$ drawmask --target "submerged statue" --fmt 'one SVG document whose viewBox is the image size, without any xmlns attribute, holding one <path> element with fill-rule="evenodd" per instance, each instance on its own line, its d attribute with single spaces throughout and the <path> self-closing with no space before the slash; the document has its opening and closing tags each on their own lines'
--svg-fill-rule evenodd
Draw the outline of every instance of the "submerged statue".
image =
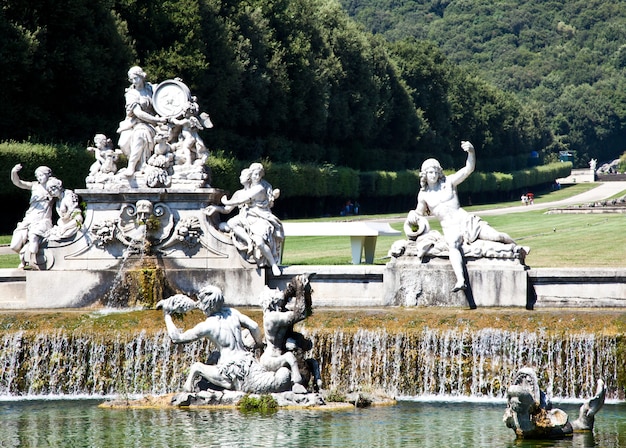
<svg viewBox="0 0 626 448">
<path fill-rule="evenodd" d="M 556 438 L 568 436 L 574 432 L 585 431 L 593 431 L 595 416 L 604 404 L 606 391 L 604 381 L 599 379 L 594 397 L 584 403 L 580 408 L 578 419 L 570 421 L 567 413 L 557 408 L 552 408 L 552 404 L 547 399 L 544 392 L 540 390 L 535 370 L 531 368 L 522 368 L 517 373 L 512 384 L 507 391 L 507 406 L 503 419 L 506 426 L 514 430 L 518 438 Z"/>
<path fill-rule="evenodd" d="M 457 281 L 452 288 L 453 293 L 468 288 L 464 269 L 465 257 L 517 258 L 523 262 L 525 256 L 530 250 L 526 247 L 518 246 L 508 234 L 497 231 L 479 217 L 469 213 L 460 206 L 457 187 L 463 181 L 474 171 L 476 160 L 474 147 L 469 141 L 463 141 L 461 147 L 467 154 L 466 166 L 447 177 L 437 159 L 428 159 L 423 162 L 420 174 L 421 187 L 418 194 L 416 209 L 409 212 L 405 224 L 405 233 L 412 244 L 410 248 L 408 242 L 399 242 L 392 247 L 390 255 L 397 256 L 405 254 L 420 257 L 448 256 Z M 443 234 L 431 230 L 425 217 L 430 215 L 435 216 L 441 223 Z"/>
<path fill-rule="evenodd" d="M 265 394 L 291 391 L 295 394 L 307 394 L 299 367 L 293 354 L 285 356 L 284 351 L 293 323 L 307 316 L 300 311 L 307 308 L 302 303 L 310 302 L 310 287 L 307 276 L 297 276 L 287 287 L 285 293 L 276 293 L 281 299 L 285 315 L 267 317 L 265 342 L 261 336 L 261 328 L 255 321 L 235 309 L 224 306 L 224 297 L 221 289 L 213 285 L 206 286 L 199 292 L 197 301 L 179 293 L 159 302 L 156 307 L 163 309 L 168 334 L 174 343 L 187 343 L 203 338 L 208 338 L 216 350 L 207 362 L 195 362 L 191 367 L 183 389 L 187 394 L 183 400 L 190 400 L 189 393 L 216 392 L 227 390 L 248 393 Z M 196 308 L 201 309 L 206 316 L 205 320 L 189 330 L 184 331 L 175 325 L 172 315 L 185 313 Z M 264 347 L 264 342 L 269 346 L 269 355 L 262 354 L 258 359 L 253 350 Z"/>
<path fill-rule="evenodd" d="M 281 276 L 281 271 L 278 263 L 284 239 L 284 230 L 281 222 L 271 211 L 275 200 L 280 194 L 280 190 L 273 188 L 263 177 L 265 173 L 262 163 L 252 163 L 250 167 L 241 171 L 240 182 L 243 188 L 235 192 L 230 199 L 223 197 L 221 206 L 211 205 L 204 210 L 205 214 L 210 217 L 217 212 L 226 214 L 238 208 L 238 214 L 218 226 L 219 230 L 231 233 L 233 242 L 245 257 L 261 266 L 269 266 L 274 276 Z"/>
</svg>

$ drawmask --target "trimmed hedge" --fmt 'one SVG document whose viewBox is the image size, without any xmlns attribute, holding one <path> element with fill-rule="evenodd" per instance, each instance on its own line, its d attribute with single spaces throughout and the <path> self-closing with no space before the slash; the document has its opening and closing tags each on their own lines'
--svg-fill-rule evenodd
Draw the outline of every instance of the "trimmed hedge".
<svg viewBox="0 0 626 448">
<path fill-rule="evenodd" d="M 0 195 L 12 195 L 21 190 L 11 183 L 10 174 L 11 170 L 16 164 L 21 163 L 23 167 L 19 174 L 23 180 L 31 181 L 35 179 L 34 173 L 36 168 L 43 165 L 51 168 L 54 176 L 62 180 L 64 187 L 71 189 L 85 188 L 85 179 L 94 160 L 94 156 L 84 148 L 62 144 L 49 145 L 43 144 L 10 142 L 0 143 L 0 165 L 2 169 L 0 176 Z"/>
<path fill-rule="evenodd" d="M 382 198 L 415 195 L 419 189 L 419 170 L 408 170 L 395 172 L 385 171 L 375 171 L 359 172 L 351 168 L 326 165 L 263 162 L 266 172 L 265 178 L 276 188 L 281 189 L 281 198 Z M 26 180 L 34 180 L 34 170 L 41 165 L 48 165 L 52 170 L 54 175 L 61 179 L 66 187 L 73 189 L 85 187 L 85 178 L 95 157 L 84 148 L 62 144 L 50 145 L 26 143 L 6 142 L 0 144 L 0 166 L 5 167 L 0 177 L 0 195 L 15 195 L 16 187 L 10 182 L 10 170 L 16 164 L 21 162 L 24 167 L 19 176 Z M 482 193 L 514 191 L 554 182 L 558 178 L 569 176 L 573 164 L 569 162 L 556 162 L 549 164 L 507 173 L 494 172 L 490 173 L 476 172 L 458 187 L 460 193 Z M 240 171 L 249 164 L 219 152 L 209 157 L 208 162 L 212 172 L 212 185 L 233 192 L 240 188 L 239 179 Z"/>
<path fill-rule="evenodd" d="M 414 195 L 419 191 L 419 170 L 406 170 L 397 172 L 379 171 L 359 172 L 350 168 L 336 167 L 329 165 L 320 166 L 305 164 L 280 164 L 264 162 L 267 180 L 276 188 L 280 188 L 282 198 L 300 197 L 371 198 L 378 198 Z M 552 183 L 558 178 L 567 177 L 571 172 L 572 162 L 556 162 L 549 164 L 516 171 L 512 173 L 503 173 L 495 172 L 489 173 L 475 172 L 465 181 L 459 185 L 459 193 L 485 193 L 515 191 Z M 239 173 L 245 164 L 231 161 L 227 163 L 216 157 L 211 157 L 209 161 L 213 174 L 213 185 L 232 191 L 232 179 L 238 179 Z M 230 170 L 224 170 L 226 165 Z"/>
</svg>

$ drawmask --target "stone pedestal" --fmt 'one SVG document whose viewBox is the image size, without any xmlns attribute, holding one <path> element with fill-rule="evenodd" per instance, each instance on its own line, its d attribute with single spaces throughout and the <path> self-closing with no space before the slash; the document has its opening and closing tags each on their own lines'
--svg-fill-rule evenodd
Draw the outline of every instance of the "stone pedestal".
<svg viewBox="0 0 626 448">
<path fill-rule="evenodd" d="M 26 307 L 56 308 L 86 306 L 103 300 L 123 277 L 123 272 L 129 268 L 142 269 L 142 264 L 161 270 L 169 289 L 186 294 L 194 294 L 205 284 L 212 283 L 223 289 L 227 305 L 249 305 L 258 303 L 258 293 L 265 284 L 265 270 L 245 260 L 233 244 L 229 236 L 217 230 L 201 211 L 207 206 L 219 203 L 223 190 L 209 188 L 198 188 L 191 191 L 136 188 L 116 191 L 87 189 L 75 191 L 86 205 L 84 223 L 76 236 L 70 240 L 46 243 L 40 256 L 43 269 L 26 272 Z"/>
<path fill-rule="evenodd" d="M 433 258 L 422 260 L 417 257 L 394 257 L 387 265 L 384 275 L 384 301 L 386 305 L 407 306 L 457 306 L 461 307 L 514 306 L 528 306 L 528 281 L 526 267 L 516 260 L 483 258 L 467 260 L 467 272 L 470 285 L 466 291 L 451 292 L 457 279 L 447 258 Z"/>
</svg>

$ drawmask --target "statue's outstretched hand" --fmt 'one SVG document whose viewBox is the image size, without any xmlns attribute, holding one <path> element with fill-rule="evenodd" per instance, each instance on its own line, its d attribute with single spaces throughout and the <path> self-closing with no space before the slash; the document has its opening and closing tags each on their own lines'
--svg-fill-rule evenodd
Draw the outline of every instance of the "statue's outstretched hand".
<svg viewBox="0 0 626 448">
<path fill-rule="evenodd" d="M 461 148 L 466 152 L 474 151 L 474 146 L 468 141 L 462 141 L 461 144 Z"/>
<path fill-rule="evenodd" d="M 164 313 L 169 314 L 182 314 L 187 312 L 193 309 L 197 308 L 198 303 L 187 296 L 182 294 L 177 294 L 170 297 L 159 301 L 156 306 L 157 309 L 163 309 Z"/>
<path fill-rule="evenodd" d="M 17 163 L 12 169 L 12 173 L 16 173 L 20 171 L 23 168 L 21 164 Z"/>
</svg>

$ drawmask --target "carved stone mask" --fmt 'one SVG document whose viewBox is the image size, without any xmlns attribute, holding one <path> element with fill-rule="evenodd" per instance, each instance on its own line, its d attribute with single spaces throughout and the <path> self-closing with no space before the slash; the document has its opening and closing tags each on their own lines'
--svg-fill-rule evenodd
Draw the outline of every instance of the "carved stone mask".
<svg viewBox="0 0 626 448">
<path fill-rule="evenodd" d="M 150 201 L 146 200 L 140 200 L 136 203 L 136 207 L 137 215 L 138 219 L 143 222 L 146 222 L 153 213 L 153 205 Z"/>
</svg>

